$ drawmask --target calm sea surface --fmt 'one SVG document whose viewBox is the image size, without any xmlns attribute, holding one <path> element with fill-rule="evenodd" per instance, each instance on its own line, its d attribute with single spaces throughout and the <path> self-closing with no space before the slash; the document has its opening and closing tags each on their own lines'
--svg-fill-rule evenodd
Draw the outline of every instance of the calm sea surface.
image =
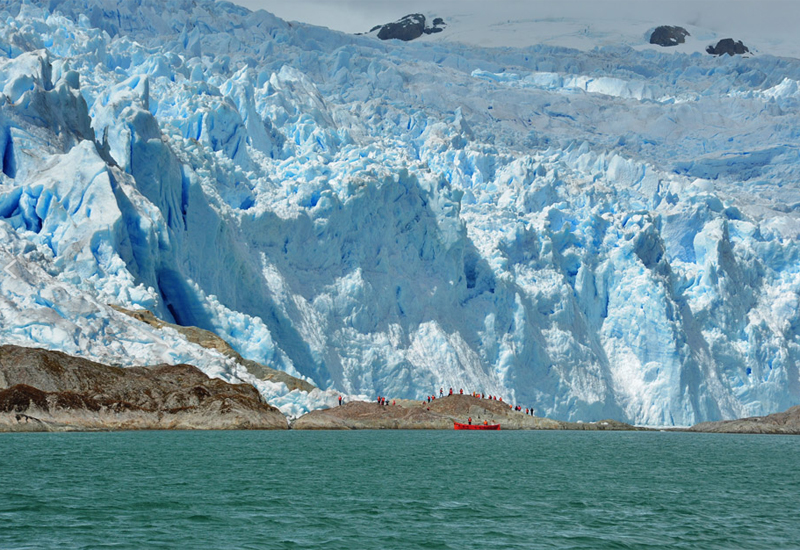
<svg viewBox="0 0 800 550">
<path fill-rule="evenodd" d="M 151 432 L 52 434 L 0 434 L 0 549 L 43 548 L 356 549 L 615 548 L 767 549 L 800 548 L 800 437 L 659 433 L 370 431 L 350 432 L 289 432 Z"/>
</svg>

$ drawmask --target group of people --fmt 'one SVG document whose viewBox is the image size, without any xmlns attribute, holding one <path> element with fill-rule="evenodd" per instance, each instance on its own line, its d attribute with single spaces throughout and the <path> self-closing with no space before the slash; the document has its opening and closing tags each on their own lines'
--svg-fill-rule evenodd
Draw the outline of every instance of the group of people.
<svg viewBox="0 0 800 550">
<path fill-rule="evenodd" d="M 525 414 L 528 415 L 534 416 L 534 412 L 532 407 L 530 408 L 525 408 Z M 522 412 L 523 408 L 519 405 L 518 405 L 513 409 L 519 412 Z"/>
<path fill-rule="evenodd" d="M 376 400 L 378 405 L 385 406 L 387 405 L 387 401 L 386 397 L 382 396 L 378 396 Z M 340 407 L 344 404 L 344 399 L 342 395 L 338 395 L 338 401 Z M 391 405 L 396 405 L 396 400 L 391 400 Z"/>
<path fill-rule="evenodd" d="M 493 395 L 487 395 L 481 392 L 472 392 L 471 396 L 480 399 L 496 400 L 495 401 L 503 402 L 503 398 Z M 524 408 L 524 410 L 526 415 L 534 416 L 534 410 L 532 407 Z M 427 403 L 430 403 L 437 398 L 435 394 L 427 396 Z M 512 408 L 516 411 L 521 412 L 523 411 L 523 406 L 517 405 Z M 440 387 L 439 392 L 439 397 L 444 397 L 444 391 L 443 387 Z M 448 393 L 449 396 L 454 394 L 454 390 L 451 386 Z M 465 390 L 459 389 L 459 395 L 463 395 Z M 509 405 L 510 408 L 513 405 Z"/>
<path fill-rule="evenodd" d="M 484 393 L 472 392 L 471 394 L 474 398 L 493 400 L 503 402 L 503 398 L 492 395 L 485 395 Z M 387 399 L 383 396 L 378 396 L 376 400 L 378 405 L 385 406 L 387 405 Z M 534 410 L 532 407 L 524 408 L 524 410 L 526 415 L 534 416 Z M 435 394 L 427 396 L 427 405 L 438 398 Z M 519 412 L 523 412 L 523 406 L 517 405 L 512 408 Z M 343 395 L 338 396 L 339 406 L 343 405 L 344 402 Z M 444 397 L 444 388 L 439 388 L 439 397 Z M 449 391 L 448 395 L 453 395 L 455 390 L 451 387 Z M 464 395 L 464 390 L 459 388 L 459 395 Z M 397 400 L 391 400 L 391 405 L 395 405 Z M 423 405 L 426 404 L 423 400 Z"/>
<path fill-rule="evenodd" d="M 382 396 L 378 396 L 376 400 L 378 405 L 385 406 L 387 405 L 387 401 L 386 397 Z M 338 395 L 338 401 L 340 407 L 344 404 L 344 399 L 342 395 Z M 396 400 L 391 400 L 391 405 L 395 405 L 396 404 Z"/>
<path fill-rule="evenodd" d="M 471 425 L 472 425 L 472 419 L 470 416 L 468 419 L 468 424 Z M 483 423 L 483 425 L 488 425 L 488 420 L 484 420 Z"/>
</svg>

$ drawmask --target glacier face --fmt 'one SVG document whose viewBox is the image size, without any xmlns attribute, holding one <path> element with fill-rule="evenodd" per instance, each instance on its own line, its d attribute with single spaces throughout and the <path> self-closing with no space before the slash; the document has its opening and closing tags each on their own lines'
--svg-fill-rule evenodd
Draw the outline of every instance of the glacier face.
<svg viewBox="0 0 800 550">
<path fill-rule="evenodd" d="M 765 56 L 743 59 L 604 48 L 586 52 L 541 46 L 524 49 L 483 49 L 451 43 L 385 43 L 285 21 L 223 2 L 62 0 L 45 7 L 0 1 L 0 107 L 2 166 L 0 177 L 0 341 L 43 346 L 119 365 L 191 361 L 213 376 L 252 382 L 288 415 L 333 403 L 335 392 L 420 398 L 443 386 L 495 393 L 554 418 L 592 420 L 608 417 L 649 425 L 677 425 L 780 411 L 800 402 L 800 158 L 800 60 Z M 246 357 L 307 378 L 328 391 L 306 396 L 255 380 L 228 359 L 186 341 L 173 331 L 158 331 L 117 313 L 107 305 L 149 308 L 168 321 L 213 330 Z"/>
</svg>

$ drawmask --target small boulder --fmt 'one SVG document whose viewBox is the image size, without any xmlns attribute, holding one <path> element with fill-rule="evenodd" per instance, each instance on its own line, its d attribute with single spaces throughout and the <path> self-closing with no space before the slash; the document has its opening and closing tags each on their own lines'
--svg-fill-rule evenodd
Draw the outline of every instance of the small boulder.
<svg viewBox="0 0 800 550">
<path fill-rule="evenodd" d="M 685 42 L 685 37 L 691 34 L 684 28 L 677 26 L 659 26 L 652 33 L 649 40 L 650 44 L 655 44 L 664 47 L 671 47 Z"/>
<path fill-rule="evenodd" d="M 731 38 L 727 38 L 719 41 L 715 46 L 709 45 L 706 49 L 707 53 L 718 56 L 725 54 L 732 56 L 735 55 L 741 55 L 749 52 L 749 49 L 740 41 L 735 41 Z"/>
</svg>

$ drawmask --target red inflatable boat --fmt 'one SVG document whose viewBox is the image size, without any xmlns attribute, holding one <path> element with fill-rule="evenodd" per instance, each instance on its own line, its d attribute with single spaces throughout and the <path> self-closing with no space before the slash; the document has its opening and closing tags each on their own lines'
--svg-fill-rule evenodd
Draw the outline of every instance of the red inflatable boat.
<svg viewBox="0 0 800 550">
<path fill-rule="evenodd" d="M 454 430 L 500 430 L 500 424 L 466 424 L 454 422 Z"/>
</svg>

